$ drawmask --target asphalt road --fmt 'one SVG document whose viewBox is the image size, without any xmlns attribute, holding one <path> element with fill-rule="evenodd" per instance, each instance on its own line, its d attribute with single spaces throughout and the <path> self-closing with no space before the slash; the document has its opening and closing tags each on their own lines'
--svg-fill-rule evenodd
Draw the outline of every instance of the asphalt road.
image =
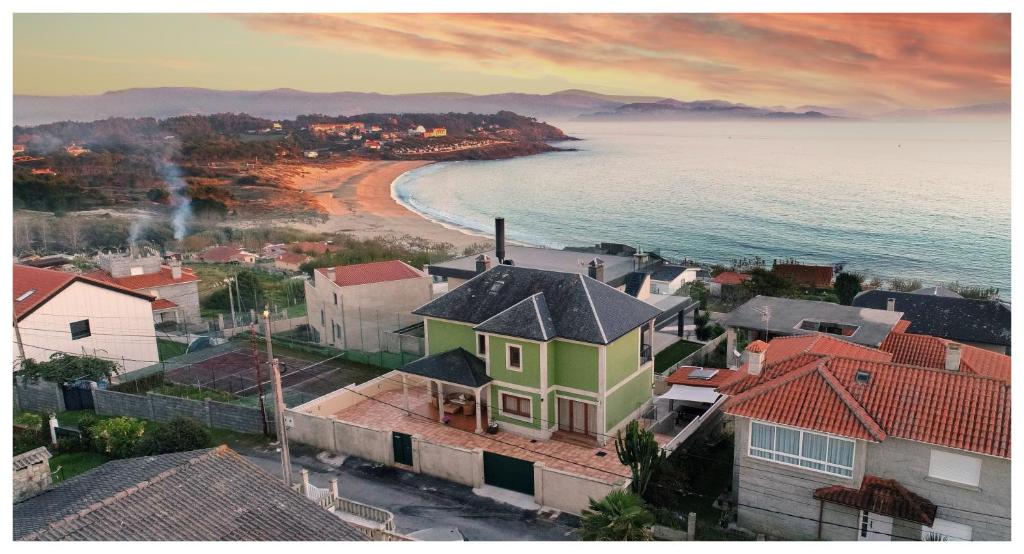
<svg viewBox="0 0 1024 554">
<path fill-rule="evenodd" d="M 319 462 L 311 452 L 292 452 L 293 472 L 297 475 L 302 466 L 309 470 L 311 484 L 320 487 L 327 487 L 331 478 L 336 477 L 339 481 L 339 492 L 341 496 L 391 511 L 395 516 L 397 531 L 403 534 L 430 528 L 457 528 L 468 541 L 501 540 L 532 541 L 553 541 L 576 540 L 577 517 L 565 514 L 552 519 L 546 515 L 501 503 L 474 494 L 471 488 L 439 479 L 379 465 L 357 458 L 348 458 L 338 469 Z M 255 450 L 245 453 L 248 458 L 264 469 L 276 475 L 280 473 L 279 459 L 275 453 Z"/>
</svg>

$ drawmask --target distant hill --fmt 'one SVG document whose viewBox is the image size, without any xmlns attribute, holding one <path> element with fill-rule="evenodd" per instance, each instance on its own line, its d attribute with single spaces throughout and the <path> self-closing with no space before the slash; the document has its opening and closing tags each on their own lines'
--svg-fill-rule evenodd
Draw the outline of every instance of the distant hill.
<svg viewBox="0 0 1024 554">
<path fill-rule="evenodd" d="M 732 119 L 824 119 L 832 117 L 819 111 L 796 112 L 756 107 L 718 100 L 708 100 L 685 102 L 669 99 L 652 102 L 637 102 L 621 105 L 610 111 L 600 112 L 581 116 L 582 119 L 608 121 L 617 120 L 709 120 Z"/>
<path fill-rule="evenodd" d="M 127 89 L 95 95 L 61 96 L 14 95 L 14 124 L 19 125 L 35 125 L 60 121 L 91 121 L 113 117 L 154 117 L 160 119 L 188 114 L 242 113 L 273 120 L 290 119 L 302 114 L 317 113 L 332 116 L 349 116 L 364 113 L 465 113 L 492 114 L 502 111 L 509 111 L 543 120 L 565 120 L 579 117 L 592 120 L 785 119 L 859 118 L 864 116 L 840 108 L 812 105 L 806 105 L 793 109 L 780 106 L 758 107 L 718 100 L 683 101 L 653 96 L 608 95 L 584 90 L 572 89 L 546 94 L 508 93 L 481 95 L 452 92 L 389 94 L 354 92 L 315 93 L 285 88 L 260 91 L 237 91 L 181 87 Z M 941 110 L 900 110 L 874 117 L 901 119 L 1004 116 L 1009 114 L 1009 103 L 946 108 Z"/>
</svg>

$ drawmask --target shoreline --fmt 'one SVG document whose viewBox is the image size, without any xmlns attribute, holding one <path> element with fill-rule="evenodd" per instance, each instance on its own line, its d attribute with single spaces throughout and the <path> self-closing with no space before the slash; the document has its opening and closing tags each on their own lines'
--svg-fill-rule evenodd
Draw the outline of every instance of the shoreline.
<svg viewBox="0 0 1024 554">
<path fill-rule="evenodd" d="M 293 227 L 316 232 L 344 232 L 360 238 L 370 238 L 380 236 L 410 236 L 437 242 L 448 242 L 459 250 L 475 243 L 487 241 L 490 237 L 451 227 L 427 217 L 398 200 L 394 194 L 394 183 L 412 171 L 437 163 L 425 160 L 403 161 L 372 160 L 352 160 L 341 164 L 326 166 L 301 166 L 274 175 L 280 183 L 301 193 L 310 194 L 326 211 L 327 221 L 314 223 L 291 223 Z"/>
</svg>

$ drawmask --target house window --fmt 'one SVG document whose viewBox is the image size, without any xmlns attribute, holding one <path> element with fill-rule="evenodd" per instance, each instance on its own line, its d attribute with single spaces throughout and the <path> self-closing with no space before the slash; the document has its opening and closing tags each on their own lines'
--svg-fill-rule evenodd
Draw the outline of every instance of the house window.
<svg viewBox="0 0 1024 554">
<path fill-rule="evenodd" d="M 321 324 L 322 326 L 326 326 L 325 313 L 323 309 L 321 311 Z"/>
<path fill-rule="evenodd" d="M 926 526 L 922 526 L 922 541 L 972 541 L 972 526 L 935 518 L 931 527 Z"/>
<path fill-rule="evenodd" d="M 477 354 L 480 356 L 486 356 L 486 347 L 487 343 L 486 336 L 478 333 L 477 338 Z"/>
<path fill-rule="evenodd" d="M 518 371 L 522 371 L 522 358 L 521 354 L 522 350 L 521 346 L 508 344 L 510 345 L 506 345 L 506 365 L 509 370 Z"/>
<path fill-rule="evenodd" d="M 531 399 L 527 397 L 523 397 L 505 393 L 502 393 L 502 413 L 520 418 L 532 419 Z"/>
<path fill-rule="evenodd" d="M 332 343 L 336 342 L 338 333 L 337 332 L 337 326 L 334 321 L 333 319 L 332 321 Z"/>
<path fill-rule="evenodd" d="M 932 450 L 930 459 L 929 476 L 940 480 L 977 487 L 980 481 L 981 459 L 939 450 Z"/>
<path fill-rule="evenodd" d="M 338 296 L 336 292 L 334 293 L 333 294 L 333 300 L 335 305 L 338 305 Z"/>
<path fill-rule="evenodd" d="M 808 431 L 751 421 L 749 455 L 783 464 L 796 466 L 846 477 L 852 477 L 855 442 L 850 440 Z"/>
<path fill-rule="evenodd" d="M 70 323 L 70 329 L 72 340 L 77 340 L 91 336 L 91 332 L 89 320 L 81 320 Z"/>
</svg>

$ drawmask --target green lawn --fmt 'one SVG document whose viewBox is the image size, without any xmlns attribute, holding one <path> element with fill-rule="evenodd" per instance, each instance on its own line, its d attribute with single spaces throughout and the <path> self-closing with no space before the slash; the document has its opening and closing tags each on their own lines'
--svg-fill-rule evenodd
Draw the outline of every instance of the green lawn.
<svg viewBox="0 0 1024 554">
<path fill-rule="evenodd" d="M 655 372 L 660 373 L 666 370 L 674 364 L 702 347 L 702 344 L 685 340 L 679 340 L 655 356 Z"/>
<path fill-rule="evenodd" d="M 59 482 L 70 478 L 101 465 L 110 460 L 107 456 L 94 452 L 73 452 L 69 453 L 63 453 L 54 455 L 49 461 L 51 472 L 56 472 L 53 477 L 54 482 Z"/>
<path fill-rule="evenodd" d="M 234 401 L 238 398 L 230 393 L 210 388 L 205 388 L 201 389 L 192 386 L 166 383 L 153 388 L 148 392 L 170 396 L 195 400 L 203 400 L 208 399 L 212 401 L 225 402 L 229 403 Z"/>
<path fill-rule="evenodd" d="M 187 347 L 185 344 L 165 339 L 157 339 L 158 352 L 160 361 L 162 361 L 185 354 Z"/>
</svg>

